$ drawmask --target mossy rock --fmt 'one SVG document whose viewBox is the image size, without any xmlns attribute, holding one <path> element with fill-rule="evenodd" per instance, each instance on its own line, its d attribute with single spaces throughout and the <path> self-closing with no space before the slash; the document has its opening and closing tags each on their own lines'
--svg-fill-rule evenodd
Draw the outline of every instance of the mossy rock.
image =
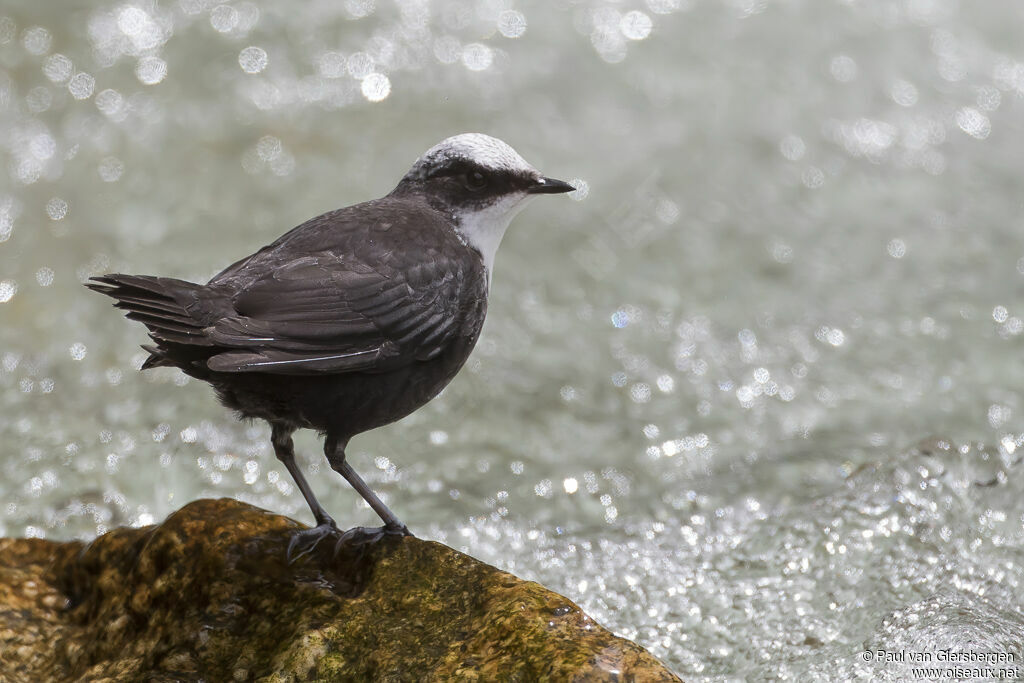
<svg viewBox="0 0 1024 683">
<path fill-rule="evenodd" d="M 679 681 L 644 649 L 605 630 L 569 600 L 532 582 L 526 582 L 440 544 L 408 537 L 344 548 L 336 557 L 328 546 L 289 565 L 285 558 L 290 536 L 302 526 L 294 521 L 230 499 L 196 501 L 174 513 L 158 526 L 114 530 L 89 543 L 0 538 L 0 679 L 5 681 L 78 680 L 156 681 L 465 680 L 473 681 L 598 680 Z"/>
</svg>

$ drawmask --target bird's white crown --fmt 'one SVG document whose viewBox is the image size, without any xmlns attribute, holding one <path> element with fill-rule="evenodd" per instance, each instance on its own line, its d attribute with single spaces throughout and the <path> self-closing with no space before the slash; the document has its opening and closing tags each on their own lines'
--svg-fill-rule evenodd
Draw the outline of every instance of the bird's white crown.
<svg viewBox="0 0 1024 683">
<path fill-rule="evenodd" d="M 455 160 L 471 161 L 482 167 L 496 171 L 505 171 L 540 176 L 539 172 L 519 155 L 511 146 L 499 139 L 480 133 L 465 133 L 450 137 L 433 146 L 416 161 L 410 173 L 426 175 L 430 170 L 443 166 Z"/>
</svg>

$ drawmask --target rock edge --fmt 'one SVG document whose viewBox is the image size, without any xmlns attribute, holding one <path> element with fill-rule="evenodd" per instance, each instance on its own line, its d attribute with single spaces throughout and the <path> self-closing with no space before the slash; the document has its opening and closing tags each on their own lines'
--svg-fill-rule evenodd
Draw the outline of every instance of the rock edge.
<svg viewBox="0 0 1024 683">
<path fill-rule="evenodd" d="M 526 582 L 443 545 L 414 538 L 396 538 L 345 550 L 336 558 L 328 547 L 289 566 L 284 559 L 291 533 L 303 527 L 292 520 L 231 499 L 194 501 L 172 514 L 162 524 L 136 529 L 118 528 L 89 543 L 0 538 L 0 671 L 4 680 L 287 681 L 320 680 L 475 680 L 676 681 L 680 680 L 641 647 L 602 628 L 571 601 L 533 582 Z"/>
</svg>

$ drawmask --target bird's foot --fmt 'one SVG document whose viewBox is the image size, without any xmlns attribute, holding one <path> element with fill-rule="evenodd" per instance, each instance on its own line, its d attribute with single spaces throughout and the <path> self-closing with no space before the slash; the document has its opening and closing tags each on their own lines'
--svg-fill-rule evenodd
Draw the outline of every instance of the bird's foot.
<svg viewBox="0 0 1024 683">
<path fill-rule="evenodd" d="M 342 532 L 335 546 L 335 556 L 344 548 L 353 548 L 375 543 L 387 537 L 397 537 L 414 536 L 404 524 L 399 526 L 365 527 L 355 527 Z"/>
<path fill-rule="evenodd" d="M 290 539 L 286 555 L 287 564 L 292 564 L 301 558 L 312 553 L 323 539 L 329 536 L 335 536 L 344 537 L 337 527 L 333 519 L 328 518 L 315 527 L 295 532 Z"/>
</svg>

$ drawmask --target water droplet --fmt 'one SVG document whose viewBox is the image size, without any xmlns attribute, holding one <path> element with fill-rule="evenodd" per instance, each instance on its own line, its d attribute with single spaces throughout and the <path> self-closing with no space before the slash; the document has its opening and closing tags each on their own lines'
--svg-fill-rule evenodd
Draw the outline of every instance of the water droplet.
<svg viewBox="0 0 1024 683">
<path fill-rule="evenodd" d="M 262 72 L 267 66 L 269 61 L 267 52 L 262 48 L 254 46 L 250 46 L 245 48 L 240 52 L 238 60 L 241 67 L 246 73 L 255 74 Z"/>
<path fill-rule="evenodd" d="M 11 300 L 17 291 L 17 283 L 12 280 L 2 280 L 0 283 L 0 303 L 5 303 Z"/>
<path fill-rule="evenodd" d="M 911 83 L 904 80 L 899 80 L 892 84 L 890 91 L 890 95 L 894 102 L 899 105 L 905 107 L 909 107 L 915 105 L 918 100 L 918 89 Z"/>
<path fill-rule="evenodd" d="M 988 409 L 987 418 L 991 427 L 997 429 L 1007 422 L 1012 416 L 1012 410 L 1007 406 L 996 404 L 992 404 Z"/>
<path fill-rule="evenodd" d="M 796 161 L 802 158 L 806 151 L 806 146 L 804 142 L 799 136 L 793 135 L 788 135 L 780 141 L 779 149 L 783 157 L 791 161 Z"/>
<path fill-rule="evenodd" d="M 589 183 L 581 178 L 573 178 L 568 182 L 576 189 L 567 194 L 570 198 L 577 201 L 581 201 L 587 197 L 589 193 Z"/>
<path fill-rule="evenodd" d="M 15 171 L 18 180 L 24 184 L 32 184 L 39 180 L 43 170 L 40 162 L 34 158 L 23 158 L 18 164 Z"/>
<path fill-rule="evenodd" d="M 233 30 L 239 24 L 239 13 L 235 8 L 229 5 L 224 4 L 216 7 L 211 11 L 210 18 L 210 23 L 215 30 L 221 33 L 227 33 Z"/>
<path fill-rule="evenodd" d="M 650 385 L 646 383 L 636 383 L 630 387 L 630 398 L 636 403 L 644 404 L 650 401 L 652 394 Z"/>
<path fill-rule="evenodd" d="M 69 348 L 69 354 L 73 360 L 80 361 L 85 358 L 87 351 L 86 346 L 80 342 L 74 342 Z"/>
<path fill-rule="evenodd" d="M 391 85 L 390 81 L 386 75 L 378 73 L 371 73 L 362 80 L 361 87 L 361 92 L 366 99 L 371 102 L 378 102 L 388 97 L 391 90 Z"/>
<path fill-rule="evenodd" d="M 84 72 L 79 72 L 70 79 L 68 86 L 69 91 L 75 99 L 82 100 L 89 98 L 93 93 L 95 85 L 95 78 L 89 74 Z"/>
<path fill-rule="evenodd" d="M 627 50 L 626 43 L 619 27 L 603 23 L 595 26 L 590 36 L 591 43 L 604 61 L 611 64 L 622 62 L 626 58 Z"/>
<path fill-rule="evenodd" d="M 35 277 L 39 286 L 46 287 L 52 285 L 54 278 L 54 270 L 48 267 L 43 267 L 36 271 Z"/>
<path fill-rule="evenodd" d="M 144 57 L 138 61 L 135 69 L 135 73 L 138 80 L 144 84 L 153 85 L 162 82 L 167 74 L 167 63 L 160 57 Z"/>
<path fill-rule="evenodd" d="M 890 241 L 887 246 L 887 252 L 892 258 L 899 259 L 903 258 L 906 253 L 906 243 L 901 239 L 897 238 Z"/>
<path fill-rule="evenodd" d="M 68 211 L 68 203 L 60 197 L 54 197 L 49 200 L 46 205 L 46 212 L 50 219 L 56 221 L 62 220 L 66 215 Z"/>
<path fill-rule="evenodd" d="M 124 34 L 129 36 L 136 35 L 143 31 L 150 20 L 148 14 L 143 10 L 137 7 L 131 6 L 123 8 L 118 14 L 117 23 L 118 29 Z"/>
<path fill-rule="evenodd" d="M 481 43 L 471 43 L 464 47 L 462 53 L 462 63 L 469 69 L 473 71 L 482 71 L 487 69 L 492 65 L 493 59 L 493 52 L 491 48 Z"/>
<path fill-rule="evenodd" d="M 37 26 L 26 29 L 22 37 L 22 43 L 24 47 L 30 54 L 37 55 L 45 54 L 49 49 L 52 41 L 52 37 L 49 31 L 45 28 Z"/>
<path fill-rule="evenodd" d="M 514 10 L 503 10 L 498 17 L 497 26 L 500 33 L 507 38 L 517 38 L 521 36 L 525 33 L 527 26 L 526 18 L 521 12 Z"/>
<path fill-rule="evenodd" d="M 248 460 L 244 466 L 244 480 L 246 484 L 253 485 L 258 479 L 260 475 L 260 463 L 254 460 Z"/>
<path fill-rule="evenodd" d="M 238 13 L 238 22 L 235 30 L 237 34 L 245 34 L 252 30 L 258 22 L 260 15 L 260 11 L 258 7 L 251 2 L 238 2 L 235 6 Z"/>
<path fill-rule="evenodd" d="M 277 137 L 268 135 L 261 137 L 256 146 L 256 152 L 260 159 L 264 161 L 270 161 L 276 158 L 281 154 L 283 147 L 281 140 Z"/>
<path fill-rule="evenodd" d="M 669 199 L 660 199 L 655 208 L 655 214 L 661 222 L 667 225 L 674 224 L 679 218 L 681 213 L 679 205 Z"/>
<path fill-rule="evenodd" d="M 815 166 L 811 166 L 802 173 L 801 179 L 804 186 L 810 189 L 816 189 L 823 186 L 825 178 L 823 171 Z"/>
<path fill-rule="evenodd" d="M 57 148 L 56 140 L 50 135 L 46 133 L 41 133 L 34 136 L 29 143 L 28 149 L 32 157 L 41 161 L 49 160 L 55 156 Z"/>
<path fill-rule="evenodd" d="M 354 78 L 361 80 L 365 78 L 374 71 L 374 62 L 371 56 L 364 52 L 356 52 L 349 56 L 347 66 L 349 74 Z"/>
<path fill-rule="evenodd" d="M 991 132 L 991 124 L 989 119 L 977 109 L 970 107 L 964 107 L 956 112 L 956 121 L 959 128 L 972 137 L 979 140 L 983 140 L 987 138 Z"/>
<path fill-rule="evenodd" d="M 625 37 L 631 40 L 637 41 L 645 39 L 650 35 L 653 25 L 652 21 L 649 16 L 642 12 L 638 11 L 631 11 L 623 15 L 619 23 L 620 30 Z"/>
<path fill-rule="evenodd" d="M 116 120 L 124 113 L 124 98 L 118 91 L 111 89 L 105 89 L 96 96 L 95 102 L 98 109 L 107 116 Z"/>
<path fill-rule="evenodd" d="M 45 61 L 43 67 L 43 73 L 49 80 L 55 83 L 62 83 L 68 80 L 71 76 L 73 72 L 73 64 L 70 58 L 58 53 L 49 56 Z"/>
</svg>

